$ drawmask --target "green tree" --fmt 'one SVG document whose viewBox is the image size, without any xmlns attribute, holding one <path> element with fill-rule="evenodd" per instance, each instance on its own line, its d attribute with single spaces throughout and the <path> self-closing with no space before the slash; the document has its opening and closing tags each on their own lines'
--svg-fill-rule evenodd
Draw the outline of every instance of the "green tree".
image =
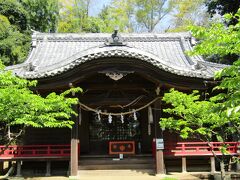
<svg viewBox="0 0 240 180">
<path fill-rule="evenodd" d="M 0 116 L 1 122 L 0 120 L 1 127 L 0 131 L 2 135 L 1 143 L 9 144 L 15 141 L 18 136 L 23 133 L 26 127 L 33 127 L 40 128 L 45 127 L 58 128 L 67 127 L 71 128 L 72 124 L 71 116 L 77 114 L 72 110 L 72 105 L 77 104 L 78 101 L 77 98 L 67 98 L 68 94 L 72 92 L 79 92 L 81 88 L 76 88 L 68 90 L 58 95 L 55 93 L 51 93 L 44 98 L 39 95 L 34 93 L 30 88 L 36 87 L 37 81 L 30 81 L 14 76 L 11 71 L 5 71 L 3 66 L 4 65 L 0 64 Z M 14 134 L 12 130 L 17 128 L 20 132 Z"/>
<path fill-rule="evenodd" d="M 206 27 L 202 27 L 192 26 L 190 29 L 194 37 L 195 37 L 200 40 L 202 42 L 195 47 L 195 51 L 190 54 L 200 54 L 212 58 L 215 62 L 220 63 L 232 64 L 233 62 L 239 58 L 240 46 L 239 41 L 240 27 L 239 29 L 240 24 L 239 21 L 240 17 L 239 16 L 240 12 L 238 11 L 237 15 L 231 16 L 233 15 L 229 14 L 224 15 L 225 22 L 229 22 L 233 20 L 233 19 L 238 22 L 234 25 L 229 25 L 231 26 L 226 27 L 225 23 L 218 22 L 212 23 L 213 24 L 209 27 L 205 28 Z"/>
<path fill-rule="evenodd" d="M 17 26 L 15 26 L 11 25 L 7 17 L 4 16 L 0 14 L 0 57 L 5 65 L 10 65 L 17 64 L 24 61 L 27 56 L 30 45 L 30 35 L 26 34 L 27 33 L 22 33 L 19 31 Z"/>
<path fill-rule="evenodd" d="M 136 5 L 136 21 L 145 28 L 148 32 L 152 32 L 155 28 L 158 23 L 168 14 L 173 10 L 175 3 L 175 1 L 173 0 L 135 0 Z"/>
<path fill-rule="evenodd" d="M 0 14 L 8 18 L 8 20 L 11 24 L 12 25 L 16 27 L 20 32 L 23 32 L 29 28 L 29 17 L 28 13 L 23 7 L 21 3 L 20 3 L 16 0 L 0 0 Z"/>
<path fill-rule="evenodd" d="M 89 15 L 89 11 L 91 0 L 72 0 L 68 1 L 64 0 L 60 0 L 60 14 L 58 26 L 58 32 L 99 32 L 101 22 L 98 22 L 99 19 L 94 17 L 90 17 Z"/>
<path fill-rule="evenodd" d="M 101 32 L 109 32 L 109 33 L 113 32 L 115 27 L 117 26 L 121 32 L 133 32 L 134 29 L 132 21 L 133 11 L 133 7 L 132 0 L 120 0 L 122 1 L 113 0 L 111 3 L 111 5 L 105 6 L 102 10 L 99 15 L 100 20 L 103 22 L 101 29 Z"/>
<path fill-rule="evenodd" d="M 0 0 L 0 57 L 5 65 L 10 65 L 17 64 L 23 62 L 26 58 L 28 54 L 30 46 L 31 39 L 31 35 L 30 28 L 40 31 L 44 32 L 55 31 L 58 17 L 58 0 L 36 0 L 32 1 L 28 0 Z"/>
<path fill-rule="evenodd" d="M 80 22 L 77 12 L 77 5 L 76 7 L 73 1 L 67 2 L 69 1 L 63 1 L 63 0 L 58 3 L 60 3 L 59 7 L 60 6 L 59 20 L 58 25 L 58 32 L 78 32 L 82 31 L 80 29 L 79 21 Z"/>
<path fill-rule="evenodd" d="M 21 3 L 25 9 L 28 13 L 29 17 L 29 22 L 31 29 L 42 32 L 54 32 L 56 31 L 59 14 L 58 1 L 59 0 L 21 0 Z"/>
<path fill-rule="evenodd" d="M 208 8 L 208 11 L 212 16 L 216 14 L 225 15 L 223 14 L 229 13 L 236 14 L 238 10 L 240 7 L 240 1 L 238 0 L 205 0 L 205 2 Z M 237 21 L 233 19 L 232 20 L 231 22 L 230 20 L 230 24 L 234 24 L 238 22 Z"/>
<path fill-rule="evenodd" d="M 170 116 L 167 118 L 161 118 L 160 125 L 165 128 L 173 130 L 176 132 L 178 132 L 183 139 L 189 138 L 189 137 L 198 139 L 208 143 L 211 147 L 210 141 L 214 141 L 215 138 L 219 141 L 224 143 L 220 149 L 222 153 L 221 159 L 216 156 L 215 157 L 220 162 L 222 175 L 224 180 L 225 174 L 225 164 L 226 156 L 230 154 L 227 151 L 227 146 L 229 145 L 224 142 L 228 142 L 230 137 L 239 133 L 240 126 L 239 113 L 236 106 L 231 112 L 235 112 L 230 115 L 225 105 L 223 109 L 223 103 L 219 101 L 220 94 L 217 101 L 215 97 L 209 100 L 200 100 L 202 99 L 198 91 L 195 91 L 191 94 L 186 94 L 172 89 L 169 93 L 165 93 L 163 99 L 166 103 L 171 105 L 171 108 L 167 108 L 162 110 Z M 211 152 L 215 155 L 214 151 Z M 238 102 L 239 104 L 239 97 Z"/>
<path fill-rule="evenodd" d="M 28 53 L 30 45 L 30 34 L 28 30 L 29 28 L 29 17 L 27 11 L 25 11 L 21 4 L 16 0 L 0 0 L 0 57 L 5 65 L 11 65 L 16 64 L 22 62 L 26 57 Z"/>
<path fill-rule="evenodd" d="M 215 137 L 225 145 L 221 148 L 222 154 L 222 159 L 220 159 L 222 179 L 225 179 L 225 170 L 224 159 L 228 152 L 226 151 L 227 145 L 223 143 L 228 140 L 228 138 L 237 135 L 239 141 L 240 127 L 240 58 L 232 64 L 234 65 L 225 68 L 217 73 L 216 74 L 215 78 L 221 80 L 220 84 L 214 88 L 217 94 L 208 100 L 203 100 L 196 91 L 189 95 L 175 90 L 172 90 L 164 95 L 163 100 L 172 105 L 172 107 L 163 110 L 171 116 L 167 118 L 161 118 L 160 125 L 169 129 L 173 129 L 180 133 L 181 137 L 186 138 L 194 136 L 205 141 L 211 141 Z M 239 33 L 240 21 L 240 9 L 236 15 L 227 14 L 224 16 L 227 22 L 233 19 L 238 19 L 238 24 L 226 27 L 222 24 L 213 24 L 210 28 L 198 27 L 192 28 L 193 34 L 204 39 L 196 46 L 191 54 L 198 55 L 206 55 L 215 54 L 221 57 L 230 54 L 239 54 L 240 49 L 239 46 L 240 38 Z"/>
<path fill-rule="evenodd" d="M 176 13 L 173 16 L 173 23 L 171 24 L 171 28 L 167 31 L 175 32 L 188 31 L 189 26 L 192 25 L 205 26 L 209 24 L 209 20 L 210 18 L 208 13 L 207 12 L 205 4 L 205 0 L 183 0 L 179 1 L 176 1 L 175 4 L 175 9 Z"/>
<path fill-rule="evenodd" d="M 116 25 L 118 25 L 119 26 L 121 31 L 124 32 L 132 32 L 134 29 L 134 25 L 133 21 L 134 15 L 134 6 L 135 0 L 113 0 L 110 7 L 110 15 L 115 21 Z M 111 32 L 113 32 L 112 30 Z"/>
</svg>

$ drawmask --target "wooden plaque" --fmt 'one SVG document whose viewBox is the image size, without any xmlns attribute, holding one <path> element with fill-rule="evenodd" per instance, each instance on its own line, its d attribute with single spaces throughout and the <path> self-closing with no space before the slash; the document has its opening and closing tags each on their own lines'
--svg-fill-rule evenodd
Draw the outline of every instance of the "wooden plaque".
<svg viewBox="0 0 240 180">
<path fill-rule="evenodd" d="M 110 141 L 109 144 L 109 154 L 135 154 L 135 142 L 133 141 Z"/>
</svg>

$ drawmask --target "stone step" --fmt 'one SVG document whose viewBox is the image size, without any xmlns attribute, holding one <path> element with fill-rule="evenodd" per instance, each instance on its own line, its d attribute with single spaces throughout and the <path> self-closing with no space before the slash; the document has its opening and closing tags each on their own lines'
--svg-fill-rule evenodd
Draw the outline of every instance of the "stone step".
<svg viewBox="0 0 240 180">
<path fill-rule="evenodd" d="M 124 169 L 126 170 L 119 169 L 121 170 L 117 169 L 119 170 L 79 170 L 78 172 L 79 176 L 83 176 L 85 177 L 90 176 L 94 177 L 94 176 L 98 177 L 107 176 L 139 176 L 145 176 L 154 175 L 154 173 L 155 173 L 153 169 L 136 169 L 138 170 L 130 169 Z"/>
<path fill-rule="evenodd" d="M 130 170 L 139 169 L 153 169 L 153 164 L 105 164 L 97 165 L 91 164 L 93 165 L 79 165 L 78 169 L 81 170 L 106 170 L 111 169 L 109 170 L 114 169 L 132 169 Z"/>
<path fill-rule="evenodd" d="M 99 165 L 114 164 L 112 165 L 121 164 L 152 164 L 154 163 L 154 159 L 152 158 L 126 158 L 119 160 L 115 158 L 95 158 L 97 159 L 91 158 L 88 158 L 84 159 L 80 159 L 79 161 L 79 165 Z"/>
</svg>

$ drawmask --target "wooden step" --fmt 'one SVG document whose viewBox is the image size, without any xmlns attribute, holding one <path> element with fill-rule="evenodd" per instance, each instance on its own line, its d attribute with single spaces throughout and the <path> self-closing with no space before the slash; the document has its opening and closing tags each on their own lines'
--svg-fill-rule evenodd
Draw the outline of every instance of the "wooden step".
<svg viewBox="0 0 240 180">
<path fill-rule="evenodd" d="M 154 160 L 153 158 L 126 158 L 119 160 L 118 160 L 115 158 L 87 158 L 83 159 L 80 159 L 79 161 L 79 165 L 91 165 L 95 164 L 96 165 L 113 164 L 151 164 L 155 161 Z"/>
<path fill-rule="evenodd" d="M 135 158 L 137 157 L 126 158 L 119 160 L 112 158 L 108 158 L 110 157 L 106 158 L 81 158 L 79 162 L 79 170 L 88 170 L 115 169 L 153 169 L 154 165 L 154 159 L 150 157 L 141 157 Z"/>
</svg>

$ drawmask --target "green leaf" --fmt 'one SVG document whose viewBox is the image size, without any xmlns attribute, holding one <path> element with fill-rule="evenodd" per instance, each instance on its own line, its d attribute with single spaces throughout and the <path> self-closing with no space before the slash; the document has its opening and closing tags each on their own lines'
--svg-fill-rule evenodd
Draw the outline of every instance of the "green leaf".
<svg viewBox="0 0 240 180">
<path fill-rule="evenodd" d="M 71 107 L 79 102 L 77 98 L 71 98 L 71 92 L 77 93 L 81 92 L 81 88 L 73 88 L 62 93 L 63 94 L 57 95 L 55 92 L 51 93 L 45 97 L 35 94 L 29 89 L 36 85 L 37 81 L 30 81 L 17 77 L 9 71 L 1 70 L 0 77 L 0 117 L 1 123 L 3 127 L 12 126 L 31 127 L 40 128 L 46 127 L 55 128 L 61 128 L 66 127 L 70 128 L 73 124 L 71 118 L 73 115 L 77 115 Z M 0 66 L 3 70 L 4 67 L 0 61 Z M 4 130 L 2 134 L 6 133 Z"/>
</svg>

